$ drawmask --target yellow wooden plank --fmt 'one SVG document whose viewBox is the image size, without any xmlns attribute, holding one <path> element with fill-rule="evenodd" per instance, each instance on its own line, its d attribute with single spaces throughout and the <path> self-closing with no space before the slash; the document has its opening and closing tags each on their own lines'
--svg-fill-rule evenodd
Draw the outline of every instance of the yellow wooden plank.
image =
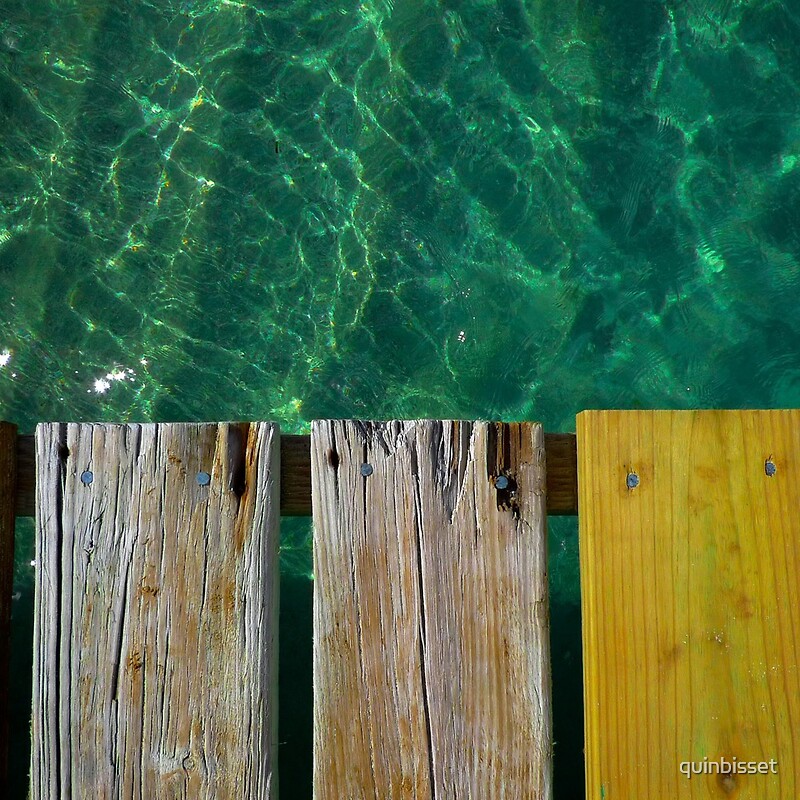
<svg viewBox="0 0 800 800">
<path fill-rule="evenodd" d="M 197 798 L 201 800 L 259 800 L 276 797 L 278 553 L 278 431 L 274 424 L 47 424 L 37 426 L 37 515 L 31 792 L 33 800 L 56 798 Z"/>
<path fill-rule="evenodd" d="M 535 423 L 501 424 L 446 421 L 370 422 L 327 420 L 312 424 L 312 499 L 314 527 L 314 800 L 423 800 L 436 798 L 542 800 L 551 797 L 551 731 L 544 455 L 542 427 Z"/>
<path fill-rule="evenodd" d="M 598 800 L 725 797 L 794 800 L 800 796 L 800 451 L 800 410 L 747 411 L 586 411 L 577 416 L 587 780 L 587 799 Z"/>
</svg>

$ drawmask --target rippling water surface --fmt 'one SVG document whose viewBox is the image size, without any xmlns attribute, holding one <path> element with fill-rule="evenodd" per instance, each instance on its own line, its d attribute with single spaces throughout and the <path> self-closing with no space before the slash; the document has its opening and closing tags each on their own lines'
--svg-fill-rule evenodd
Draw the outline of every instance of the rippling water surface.
<svg viewBox="0 0 800 800">
<path fill-rule="evenodd" d="M 574 431 L 574 414 L 585 407 L 790 407 L 800 400 L 800 320 L 797 314 L 800 243 L 800 8 L 772 0 L 404 0 L 313 2 L 0 0 L 0 415 L 29 433 L 38 420 L 157 420 L 276 419 L 287 432 L 302 432 L 318 417 L 449 417 L 541 420 L 549 431 Z M 550 526 L 555 658 L 579 671 L 577 550 L 574 519 Z M 288 578 L 310 574 L 308 523 L 294 523 L 284 540 L 283 569 Z M 30 530 L 18 536 L 16 609 L 31 596 Z M 559 622 L 571 633 L 560 644 Z"/>
</svg>

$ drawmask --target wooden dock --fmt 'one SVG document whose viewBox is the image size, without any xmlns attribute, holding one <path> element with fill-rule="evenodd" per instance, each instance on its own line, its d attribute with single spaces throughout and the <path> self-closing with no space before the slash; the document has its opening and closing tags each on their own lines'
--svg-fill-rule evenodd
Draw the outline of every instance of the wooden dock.
<svg viewBox="0 0 800 800">
<path fill-rule="evenodd" d="M 770 411 L 589 411 L 577 417 L 577 435 L 544 433 L 538 423 L 319 420 L 309 436 L 282 436 L 274 423 L 141 424 L 40 424 L 32 437 L 0 422 L 0 789 L 6 778 L 8 641 L 15 516 L 36 515 L 32 797 L 276 798 L 278 556 L 280 516 L 311 515 L 314 529 L 314 796 L 319 799 L 552 798 L 552 738 L 546 538 L 547 515 L 579 514 L 585 710 L 586 798 L 596 799 L 724 797 L 795 800 L 800 794 L 800 515 L 800 411 Z"/>
<path fill-rule="evenodd" d="M 35 489 L 36 553 L 32 797 L 277 798 L 276 693 L 279 513 L 314 513 L 314 796 L 321 798 L 487 797 L 504 785 L 504 797 L 552 798 L 552 750 L 546 545 L 546 463 L 548 438 L 535 423 L 323 421 L 315 423 L 310 437 L 281 437 L 271 423 L 131 425 L 50 423 L 37 426 L 34 460 L 27 441 L 6 443 L 24 472 L 35 462 L 37 474 L 6 485 L 5 506 L 30 511 L 29 491 Z M 563 510 L 575 504 L 574 471 L 552 475 L 553 496 Z M 574 437 L 549 438 L 555 463 L 575 464 Z"/>
</svg>

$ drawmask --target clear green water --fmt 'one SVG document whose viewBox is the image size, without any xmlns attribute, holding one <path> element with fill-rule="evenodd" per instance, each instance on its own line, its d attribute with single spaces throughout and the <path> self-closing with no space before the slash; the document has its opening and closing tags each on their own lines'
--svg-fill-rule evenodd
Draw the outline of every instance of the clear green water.
<svg viewBox="0 0 800 800">
<path fill-rule="evenodd" d="M 800 401 L 800 319 L 797 315 L 800 239 L 800 5 L 770 0 L 537 0 L 275 2 L 0 0 L 0 415 L 29 433 L 39 420 L 173 421 L 233 419 L 278 419 L 285 432 L 304 432 L 313 417 L 539 419 L 549 431 L 574 431 L 574 415 L 583 408 L 792 407 Z M 550 520 L 557 796 L 576 796 L 582 787 L 579 592 L 575 520 Z M 30 524 L 18 533 L 15 598 L 15 790 L 24 793 L 32 578 Z M 310 647 L 308 522 L 284 526 L 284 637 L 297 635 L 297 659 L 284 672 L 303 677 Z M 308 691 L 288 678 L 282 689 L 282 795 L 309 797 Z"/>
</svg>

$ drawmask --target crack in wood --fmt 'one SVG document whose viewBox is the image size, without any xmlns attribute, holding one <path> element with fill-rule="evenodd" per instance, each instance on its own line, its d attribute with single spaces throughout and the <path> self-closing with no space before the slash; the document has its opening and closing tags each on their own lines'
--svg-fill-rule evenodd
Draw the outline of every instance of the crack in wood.
<svg viewBox="0 0 800 800">
<path fill-rule="evenodd" d="M 409 447 L 411 473 L 413 481 L 414 504 L 413 511 L 414 539 L 416 544 L 417 584 L 420 603 L 419 626 L 419 651 L 422 705 L 427 741 L 427 756 L 432 798 L 436 798 L 436 784 L 433 757 L 433 737 L 429 695 L 426 676 L 427 654 L 427 615 L 423 577 L 422 526 L 422 493 L 416 440 Z M 441 426 L 436 426 L 433 438 L 442 432 Z M 437 436 L 441 443 L 441 435 Z"/>
<path fill-rule="evenodd" d="M 240 501 L 246 490 L 246 446 L 249 434 L 249 423 L 245 423 L 228 425 L 227 434 L 227 461 L 226 465 L 229 479 L 229 488 Z"/>
</svg>

